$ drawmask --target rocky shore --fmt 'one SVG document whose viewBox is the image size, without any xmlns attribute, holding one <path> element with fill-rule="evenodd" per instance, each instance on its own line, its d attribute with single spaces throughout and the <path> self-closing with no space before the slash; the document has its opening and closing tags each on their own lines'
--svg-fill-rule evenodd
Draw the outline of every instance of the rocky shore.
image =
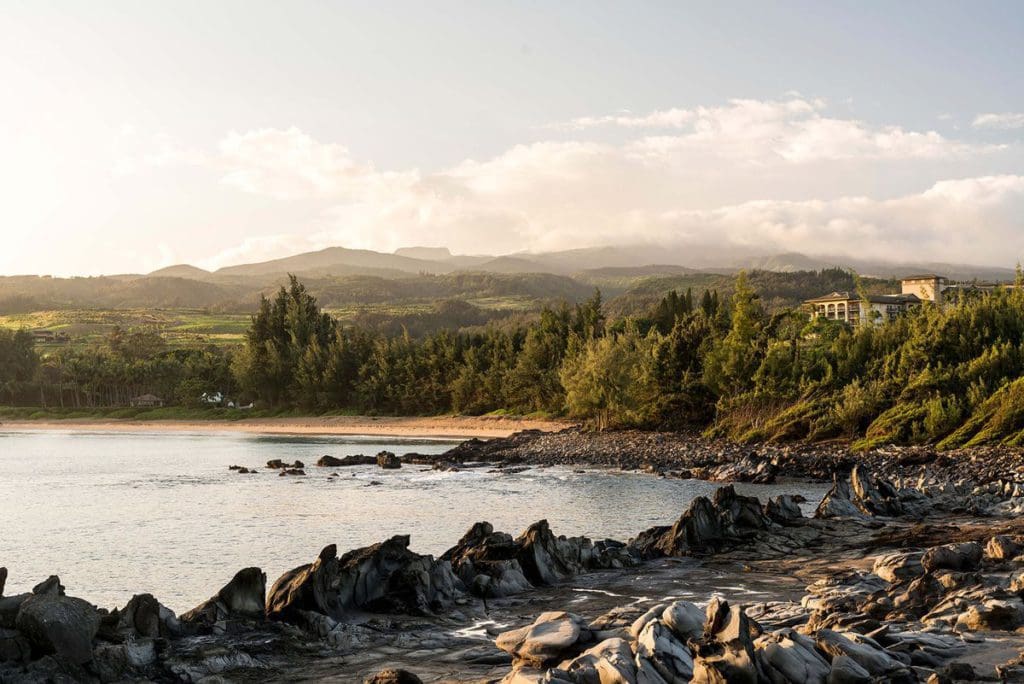
<svg viewBox="0 0 1024 684">
<path fill-rule="evenodd" d="M 24 594 L 3 595 L 8 571 L 0 569 L 0 682 L 228 681 L 317 680 L 391 682 L 444 681 L 561 682 L 579 684 L 690 682 L 935 682 L 1021 679 L 1024 616 L 1024 523 L 1011 513 L 1021 504 L 1013 488 L 949 480 L 949 473 L 893 481 L 872 470 L 868 460 L 839 475 L 812 516 L 805 516 L 798 499 L 784 495 L 762 502 L 723 486 L 711 498 L 698 497 L 676 518 L 624 541 L 558 537 L 542 519 L 515 537 L 480 521 L 439 558 L 411 552 L 409 536 L 399 536 L 340 554 L 333 544 L 270 584 L 259 567 L 243 568 L 204 603 L 178 616 L 149 594 L 136 595 L 123 607 L 107 611 L 68 594 L 57 577 L 49 577 Z M 373 459 L 382 467 L 396 467 L 390 454 Z M 304 464 L 274 463 L 283 472 Z"/>
<path fill-rule="evenodd" d="M 503 439 L 465 441 L 435 459 L 440 465 L 452 467 L 475 462 L 505 465 L 596 467 L 646 471 L 670 477 L 696 478 L 713 481 L 767 483 L 788 479 L 831 481 L 835 473 L 849 473 L 858 462 L 878 475 L 899 482 L 919 479 L 962 487 L 997 484 L 1018 487 L 1017 495 L 1024 494 L 1024 447 L 975 447 L 944 451 L 925 446 L 889 446 L 862 452 L 852 451 L 845 442 L 783 445 L 745 445 L 683 433 L 628 430 L 598 433 L 573 427 L 557 432 L 523 431 Z"/>
</svg>

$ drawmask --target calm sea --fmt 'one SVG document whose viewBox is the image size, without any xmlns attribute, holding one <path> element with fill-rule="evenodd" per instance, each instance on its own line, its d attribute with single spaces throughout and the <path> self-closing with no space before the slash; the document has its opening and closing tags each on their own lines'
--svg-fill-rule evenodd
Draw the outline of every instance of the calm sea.
<svg viewBox="0 0 1024 684">
<path fill-rule="evenodd" d="M 323 546 L 334 542 L 342 552 L 399 534 L 411 534 L 413 551 L 439 554 L 455 543 L 473 522 L 485 520 L 514 535 L 539 518 L 548 518 L 555 533 L 625 540 L 653 524 L 670 524 L 695 496 L 712 492 L 716 485 L 700 481 L 660 479 L 647 475 L 600 471 L 577 473 L 561 468 L 534 469 L 511 475 L 475 469 L 446 473 L 415 465 L 388 472 L 373 466 L 324 470 L 313 465 L 321 455 L 374 454 L 380 451 L 438 453 L 450 448 L 451 441 L 370 437 L 261 436 L 237 433 L 139 433 L 0 431 L 0 565 L 10 569 L 6 594 L 26 590 L 51 574 L 58 574 L 70 593 L 106 607 L 122 606 L 134 593 L 149 592 L 180 613 L 214 594 L 240 567 L 263 567 L 270 583 L 289 568 L 312 561 Z M 771 486 L 738 485 L 739 491 L 763 497 L 779 493 L 801 493 L 814 503 L 824 494 L 825 486 L 802 484 Z M 307 477 L 283 477 L 261 467 L 271 458 L 305 461 Z M 259 475 L 239 475 L 227 469 L 232 464 L 260 468 Z"/>
</svg>

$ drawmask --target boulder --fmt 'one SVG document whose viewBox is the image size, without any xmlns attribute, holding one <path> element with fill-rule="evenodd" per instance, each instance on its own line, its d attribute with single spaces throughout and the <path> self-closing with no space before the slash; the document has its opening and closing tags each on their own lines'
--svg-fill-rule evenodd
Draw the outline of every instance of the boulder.
<svg viewBox="0 0 1024 684">
<path fill-rule="evenodd" d="M 83 664 L 92 660 L 92 642 L 98 631 L 100 623 L 100 615 L 94 606 L 81 599 L 47 593 L 29 596 L 22 604 L 16 618 L 16 627 L 31 643 L 34 655 L 56 654 L 59 658 L 74 664 Z"/>
<path fill-rule="evenodd" d="M 61 583 L 59 577 L 50 575 L 47 579 L 33 587 L 32 592 L 35 595 L 48 595 L 61 596 L 65 595 L 65 588 Z"/>
<path fill-rule="evenodd" d="M 754 684 L 759 680 L 754 653 L 752 635 L 756 630 L 740 607 L 731 607 L 726 600 L 715 598 L 708 604 L 703 637 L 689 641 L 689 645 L 694 655 L 694 668 L 692 681 L 696 684 L 717 684 L 721 682 L 740 684 Z"/>
<path fill-rule="evenodd" d="M 151 594 L 142 594 L 131 597 L 125 608 L 110 617 L 116 617 L 114 628 L 116 633 L 128 638 L 144 637 L 149 638 L 166 638 L 179 635 L 183 632 L 180 623 L 172 611 L 158 602 Z"/>
<path fill-rule="evenodd" d="M 637 670 L 629 643 L 622 638 L 611 638 L 600 642 L 573 659 L 562 663 L 558 668 L 570 675 L 571 681 L 579 683 L 590 682 L 597 684 L 634 684 L 637 680 Z"/>
<path fill-rule="evenodd" d="M 965 611 L 956 618 L 955 630 L 962 632 L 991 631 L 1014 631 L 1024 625 L 1024 604 L 1019 597 L 1014 596 L 1002 599 L 996 598 L 991 598 L 981 602 L 969 605 Z"/>
<path fill-rule="evenodd" d="M 694 674 L 694 659 L 689 649 L 676 636 L 670 629 L 657 620 L 652 620 L 643 629 L 636 641 L 636 657 L 645 659 L 667 684 L 684 684 L 690 681 Z"/>
<path fill-rule="evenodd" d="M 217 594 L 195 608 L 180 616 L 180 622 L 207 631 L 221 633 L 228 630 L 237 622 L 249 622 L 263 619 L 265 614 L 265 602 L 266 576 L 260 568 L 250 567 L 239 571 Z"/>
<path fill-rule="evenodd" d="M 541 667 L 561 660 L 579 645 L 584 645 L 592 640 L 592 635 L 585 621 L 580 616 L 564 612 L 544 612 L 532 624 L 500 634 L 495 641 L 497 647 L 513 656 L 515 665 Z"/>
<path fill-rule="evenodd" d="M 832 668 L 817 650 L 814 641 L 810 638 L 791 629 L 783 629 L 759 637 L 755 642 L 755 652 L 763 672 L 772 683 L 782 684 L 790 682 L 798 682 L 812 684 L 823 684 L 827 679 Z"/>
<path fill-rule="evenodd" d="M 961 571 L 978 569 L 984 551 L 978 542 L 963 542 L 929 548 L 923 555 L 921 562 L 926 571 L 931 572 L 941 569 Z"/>
<path fill-rule="evenodd" d="M 985 558 L 995 561 L 1003 561 L 1010 560 L 1017 556 L 1021 551 L 1021 546 L 1014 540 L 1010 537 L 1005 535 L 996 535 L 990 539 L 986 545 L 984 552 Z"/>
<path fill-rule="evenodd" d="M 422 684 L 422 680 L 416 675 L 406 670 L 400 669 L 387 669 L 379 672 L 372 676 L 365 679 L 363 684 Z"/>
<path fill-rule="evenodd" d="M 696 605 L 687 601 L 676 601 L 665 608 L 660 617 L 662 623 L 671 630 L 680 641 L 684 643 L 691 639 L 697 639 L 702 635 L 705 618 L 705 613 Z"/>
<path fill-rule="evenodd" d="M 532 525 L 515 540 L 517 548 L 517 558 L 526 578 L 535 586 L 545 586 L 559 582 L 582 572 L 584 568 L 578 563 L 579 549 L 574 542 L 563 537 L 556 537 L 551 531 L 547 520 L 540 520 Z"/>
<path fill-rule="evenodd" d="M 520 547 L 508 533 L 496 532 L 488 522 L 480 522 L 473 525 L 454 547 L 445 552 L 440 559 L 451 563 L 454 571 L 472 594 L 486 598 L 508 596 L 526 591 L 534 587 L 524 575 L 522 567 L 516 558 Z"/>
<path fill-rule="evenodd" d="M 379 467 L 383 469 L 397 469 L 401 468 L 401 461 L 394 453 L 387 451 L 380 451 L 376 457 L 376 462 Z"/>
<path fill-rule="evenodd" d="M 905 551 L 886 554 L 876 557 L 872 571 L 880 577 L 891 583 L 899 583 L 913 580 L 923 575 L 925 571 L 922 561 L 923 551 Z"/>
<path fill-rule="evenodd" d="M 767 517 L 778 524 L 787 525 L 802 519 L 803 515 L 798 503 L 792 495 L 780 495 L 769 499 L 765 505 L 764 512 Z"/>
<path fill-rule="evenodd" d="M 285 573 L 275 582 L 267 596 L 266 613 L 268 619 L 290 621 L 299 618 L 299 611 L 311 611 L 339 619 L 344 611 L 335 588 L 338 572 L 337 547 L 332 544 L 322 549 L 317 559 L 311 564 L 303 565 Z"/>
</svg>

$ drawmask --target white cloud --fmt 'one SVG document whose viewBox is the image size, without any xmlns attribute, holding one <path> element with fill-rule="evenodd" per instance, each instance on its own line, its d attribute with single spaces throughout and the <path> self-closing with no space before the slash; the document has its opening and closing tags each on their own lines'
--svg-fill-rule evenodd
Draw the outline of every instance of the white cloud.
<svg viewBox="0 0 1024 684">
<path fill-rule="evenodd" d="M 517 145 L 487 160 L 466 160 L 447 169 L 383 171 L 357 159 L 342 145 L 320 142 L 299 129 L 264 129 L 228 135 L 207 162 L 230 188 L 313 205 L 315 222 L 289 228 L 293 233 L 251 239 L 204 262 L 209 267 L 270 258 L 333 244 L 385 250 L 416 244 L 444 244 L 456 251 L 498 253 L 631 243 L 712 245 L 758 252 L 845 253 L 876 258 L 946 260 L 1012 263 L 1024 254 L 1024 176 L 964 172 L 1007 148 L 953 140 L 936 133 L 823 116 L 822 102 L 795 97 L 782 101 L 733 100 L 724 106 L 667 111 L 639 117 L 623 114 L 609 124 L 634 129 L 669 127 L 673 133 L 635 137 L 619 144 L 583 139 Z M 943 180 L 959 173 L 977 177 Z M 873 198 L 882 187 L 887 196 Z"/>
<path fill-rule="evenodd" d="M 223 172 L 222 182 L 246 192 L 257 194 L 266 194 L 279 199 L 295 199 L 311 197 L 336 197 L 342 195 L 388 191 L 391 186 L 399 186 L 416 180 L 418 174 L 414 171 L 403 173 L 379 173 L 371 165 L 356 163 L 345 146 L 320 142 L 293 126 L 287 130 L 261 129 L 243 133 L 231 132 L 219 145 L 220 156 L 217 163 Z"/>
<path fill-rule="evenodd" d="M 1024 113 L 1004 112 L 1006 113 L 986 113 L 977 115 L 971 124 L 976 128 L 1013 129 L 1024 128 Z"/>
</svg>

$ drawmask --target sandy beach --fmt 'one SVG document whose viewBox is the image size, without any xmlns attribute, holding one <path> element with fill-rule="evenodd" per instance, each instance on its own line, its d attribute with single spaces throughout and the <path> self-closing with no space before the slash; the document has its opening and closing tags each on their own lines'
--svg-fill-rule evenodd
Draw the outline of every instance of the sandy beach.
<svg viewBox="0 0 1024 684">
<path fill-rule="evenodd" d="M 524 419 L 499 416 L 379 417 L 355 416 L 327 416 L 323 417 L 278 418 L 259 418 L 244 420 L 142 420 L 88 419 L 6 421 L 0 422 L 0 431 L 23 430 L 90 430 L 114 432 L 152 432 L 169 431 L 192 432 L 223 432 L 228 431 L 267 434 L 356 435 L 376 435 L 402 437 L 489 438 L 505 437 L 523 430 L 557 431 L 572 426 L 573 422 Z"/>
</svg>

